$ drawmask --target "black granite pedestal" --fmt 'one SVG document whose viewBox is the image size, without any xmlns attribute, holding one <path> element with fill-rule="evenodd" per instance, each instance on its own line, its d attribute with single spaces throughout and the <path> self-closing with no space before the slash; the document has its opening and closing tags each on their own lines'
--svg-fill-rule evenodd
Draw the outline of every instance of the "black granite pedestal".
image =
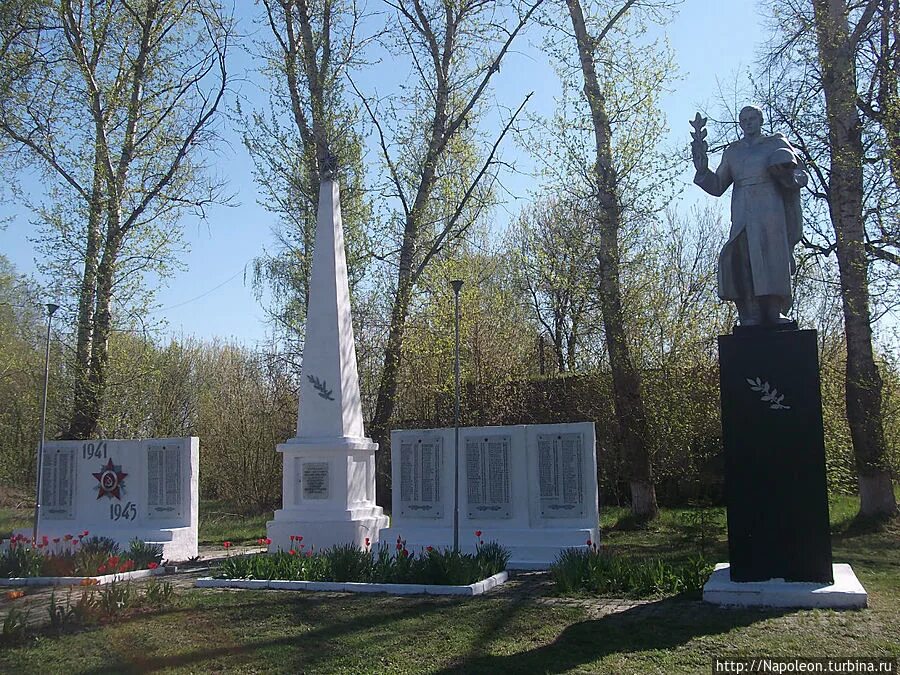
<svg viewBox="0 0 900 675">
<path fill-rule="evenodd" d="M 725 459 L 725 480 L 731 581 L 744 582 L 782 578 L 788 581 L 832 582 L 832 568 L 821 400 L 816 331 L 736 326 L 734 334 L 719 336 L 721 408 Z"/>
</svg>

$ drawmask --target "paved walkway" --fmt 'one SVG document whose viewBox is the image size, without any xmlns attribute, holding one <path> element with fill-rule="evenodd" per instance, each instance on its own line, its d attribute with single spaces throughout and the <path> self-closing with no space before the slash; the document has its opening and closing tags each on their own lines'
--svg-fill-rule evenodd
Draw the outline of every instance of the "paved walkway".
<svg viewBox="0 0 900 675">
<path fill-rule="evenodd" d="M 654 614 L 657 603 L 647 600 L 629 600 L 613 598 L 561 598 L 553 596 L 552 582 L 547 572 L 537 571 L 510 572 L 510 579 L 504 584 L 475 599 L 504 597 L 515 600 L 540 604 L 578 606 L 584 608 L 590 618 L 597 618 L 642 607 L 641 615 Z M 11 611 L 24 612 L 29 625 L 37 626 L 49 623 L 49 608 L 52 593 L 58 601 L 64 602 L 71 591 L 71 601 L 76 602 L 85 587 L 70 587 L 42 587 L 0 588 L 0 627 Z M 225 557 L 222 547 L 201 547 L 199 559 L 177 565 L 177 571 L 171 574 L 151 578 L 158 581 L 171 583 L 175 589 L 183 591 L 194 588 L 195 579 L 209 575 L 209 568 Z M 700 609 L 702 603 L 698 601 L 680 601 L 679 610 L 689 613 Z M 260 547 L 236 547 L 229 551 L 230 556 L 262 551 Z M 25 597 L 13 599 L 8 597 L 7 591 L 25 590 Z M 140 587 L 152 582 L 150 577 L 131 581 L 136 586 Z M 205 589 L 198 592 L 222 592 L 223 589 Z M 400 596 L 414 598 L 418 596 Z"/>
</svg>

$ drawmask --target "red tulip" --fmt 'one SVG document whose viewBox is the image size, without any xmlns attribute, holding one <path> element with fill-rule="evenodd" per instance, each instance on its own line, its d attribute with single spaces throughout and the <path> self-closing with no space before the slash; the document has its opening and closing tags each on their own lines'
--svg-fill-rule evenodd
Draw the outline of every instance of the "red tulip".
<svg viewBox="0 0 900 675">
<path fill-rule="evenodd" d="M 266 545 L 270 545 L 271 543 L 271 539 L 267 537 L 263 540 Z"/>
<path fill-rule="evenodd" d="M 159 567 L 158 563 L 154 562 L 150 562 L 148 565 L 148 569 L 153 570 L 157 569 Z"/>
<path fill-rule="evenodd" d="M 404 548 L 402 551 L 402 555 L 405 559 L 406 558 L 409 556 L 409 551 Z"/>
<path fill-rule="evenodd" d="M 289 554 L 293 556 L 294 555 L 296 555 L 296 550 L 292 549 L 290 549 Z"/>
<path fill-rule="evenodd" d="M 396 548 L 398 551 L 403 549 L 403 546 L 401 542 L 399 540 L 396 545 Z"/>
<path fill-rule="evenodd" d="M 102 564 L 98 567 L 97 572 L 99 574 L 105 574 L 106 572 L 106 566 Z"/>
<path fill-rule="evenodd" d="M 590 547 L 591 545 L 592 547 L 592 542 L 590 538 L 589 537 L 586 541 L 586 545 Z"/>
<path fill-rule="evenodd" d="M 42 542 L 44 545 L 48 545 L 49 541 L 49 540 L 48 536 L 44 535 L 43 537 L 42 535 Z"/>
<path fill-rule="evenodd" d="M 426 549 L 428 552 L 432 552 L 433 551 L 433 547 L 429 545 L 429 546 L 426 547 Z"/>
<path fill-rule="evenodd" d="M 232 544 L 230 541 L 224 541 L 223 543 L 223 547 L 226 549 L 230 548 Z"/>
<path fill-rule="evenodd" d="M 296 539 L 298 541 L 302 541 L 303 539 L 303 537 L 298 535 Z"/>
<path fill-rule="evenodd" d="M 295 535 L 290 535 L 290 540 L 293 541 L 295 540 Z"/>
<path fill-rule="evenodd" d="M 307 558 L 311 558 L 313 556 L 313 552 L 311 549 L 306 552 L 306 556 Z"/>
<path fill-rule="evenodd" d="M 476 530 L 475 532 L 475 536 L 478 538 L 480 538 L 482 534 L 482 531 L 480 530 Z"/>
<path fill-rule="evenodd" d="M 368 548 L 370 544 L 370 539 L 371 538 L 367 537 L 365 539 L 365 546 Z"/>
</svg>

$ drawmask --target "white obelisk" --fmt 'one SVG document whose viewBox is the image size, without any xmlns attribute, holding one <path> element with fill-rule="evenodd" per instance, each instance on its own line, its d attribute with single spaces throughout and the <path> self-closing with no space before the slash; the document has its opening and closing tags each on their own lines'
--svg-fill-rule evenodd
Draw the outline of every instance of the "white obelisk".
<svg viewBox="0 0 900 675">
<path fill-rule="evenodd" d="M 269 551 L 299 549 L 299 542 L 290 536 L 302 537 L 303 551 L 352 542 L 363 546 L 367 537 L 372 544 L 378 541 L 380 529 L 387 526 L 388 519 L 375 501 L 375 455 L 378 445 L 365 436 L 363 425 L 338 184 L 335 171 L 327 172 L 320 185 L 315 246 L 311 274 L 296 437 L 276 447 L 283 455 L 283 507 L 267 525 L 267 535 L 271 540 Z"/>
</svg>

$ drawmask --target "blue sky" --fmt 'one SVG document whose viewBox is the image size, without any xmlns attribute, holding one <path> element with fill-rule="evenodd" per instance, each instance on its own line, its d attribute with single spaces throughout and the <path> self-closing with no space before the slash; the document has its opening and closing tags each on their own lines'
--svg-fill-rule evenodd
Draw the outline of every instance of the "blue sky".
<svg viewBox="0 0 900 675">
<path fill-rule="evenodd" d="M 153 315 L 164 322 L 163 334 L 229 339 L 252 345 L 265 339 L 267 331 L 263 311 L 250 286 L 250 262 L 273 242 L 270 229 L 275 219 L 258 204 L 259 192 L 250 173 L 250 161 L 234 130 L 226 131 L 231 146 L 222 150 L 217 171 L 228 178 L 238 206 L 210 208 L 207 221 L 185 220 L 184 228 L 190 251 L 181 258 L 186 270 L 175 274 L 158 293 L 159 310 Z M 715 110 L 720 90 L 731 91 L 753 63 L 756 49 L 766 36 L 755 0 L 685 0 L 673 21 L 662 31 L 674 52 L 680 75 L 661 102 L 669 127 L 669 143 L 689 143 L 689 122 L 698 108 Z M 518 52 L 504 64 L 496 79 L 496 97 L 509 106 L 516 104 L 530 91 L 535 92 L 529 109 L 545 114 L 551 112 L 558 85 L 549 60 L 537 47 L 520 43 Z M 0 202 L 0 219 L 10 217 L 5 230 L 0 230 L 0 249 L 22 273 L 35 273 L 35 250 L 28 237 L 33 228 L 29 213 L 12 203 Z M 264 103 L 255 86 L 251 60 L 236 51 L 230 68 L 242 81 L 241 94 L 261 107 Z M 503 183 L 521 200 L 535 187 L 527 176 L 507 176 Z M 377 88 L 382 95 L 390 85 L 376 69 L 356 81 L 366 92 Z M 686 187 L 678 201 L 682 208 L 700 198 L 698 190 L 690 189 L 691 172 L 687 166 L 680 179 Z M 241 31 L 252 31 L 250 2 L 239 0 Z M 519 207 L 513 199 L 498 210 L 496 217 L 501 226 Z M 504 155 L 515 164 L 525 166 L 528 162 L 509 140 Z M 37 189 L 33 179 L 24 180 L 26 188 Z"/>
</svg>

